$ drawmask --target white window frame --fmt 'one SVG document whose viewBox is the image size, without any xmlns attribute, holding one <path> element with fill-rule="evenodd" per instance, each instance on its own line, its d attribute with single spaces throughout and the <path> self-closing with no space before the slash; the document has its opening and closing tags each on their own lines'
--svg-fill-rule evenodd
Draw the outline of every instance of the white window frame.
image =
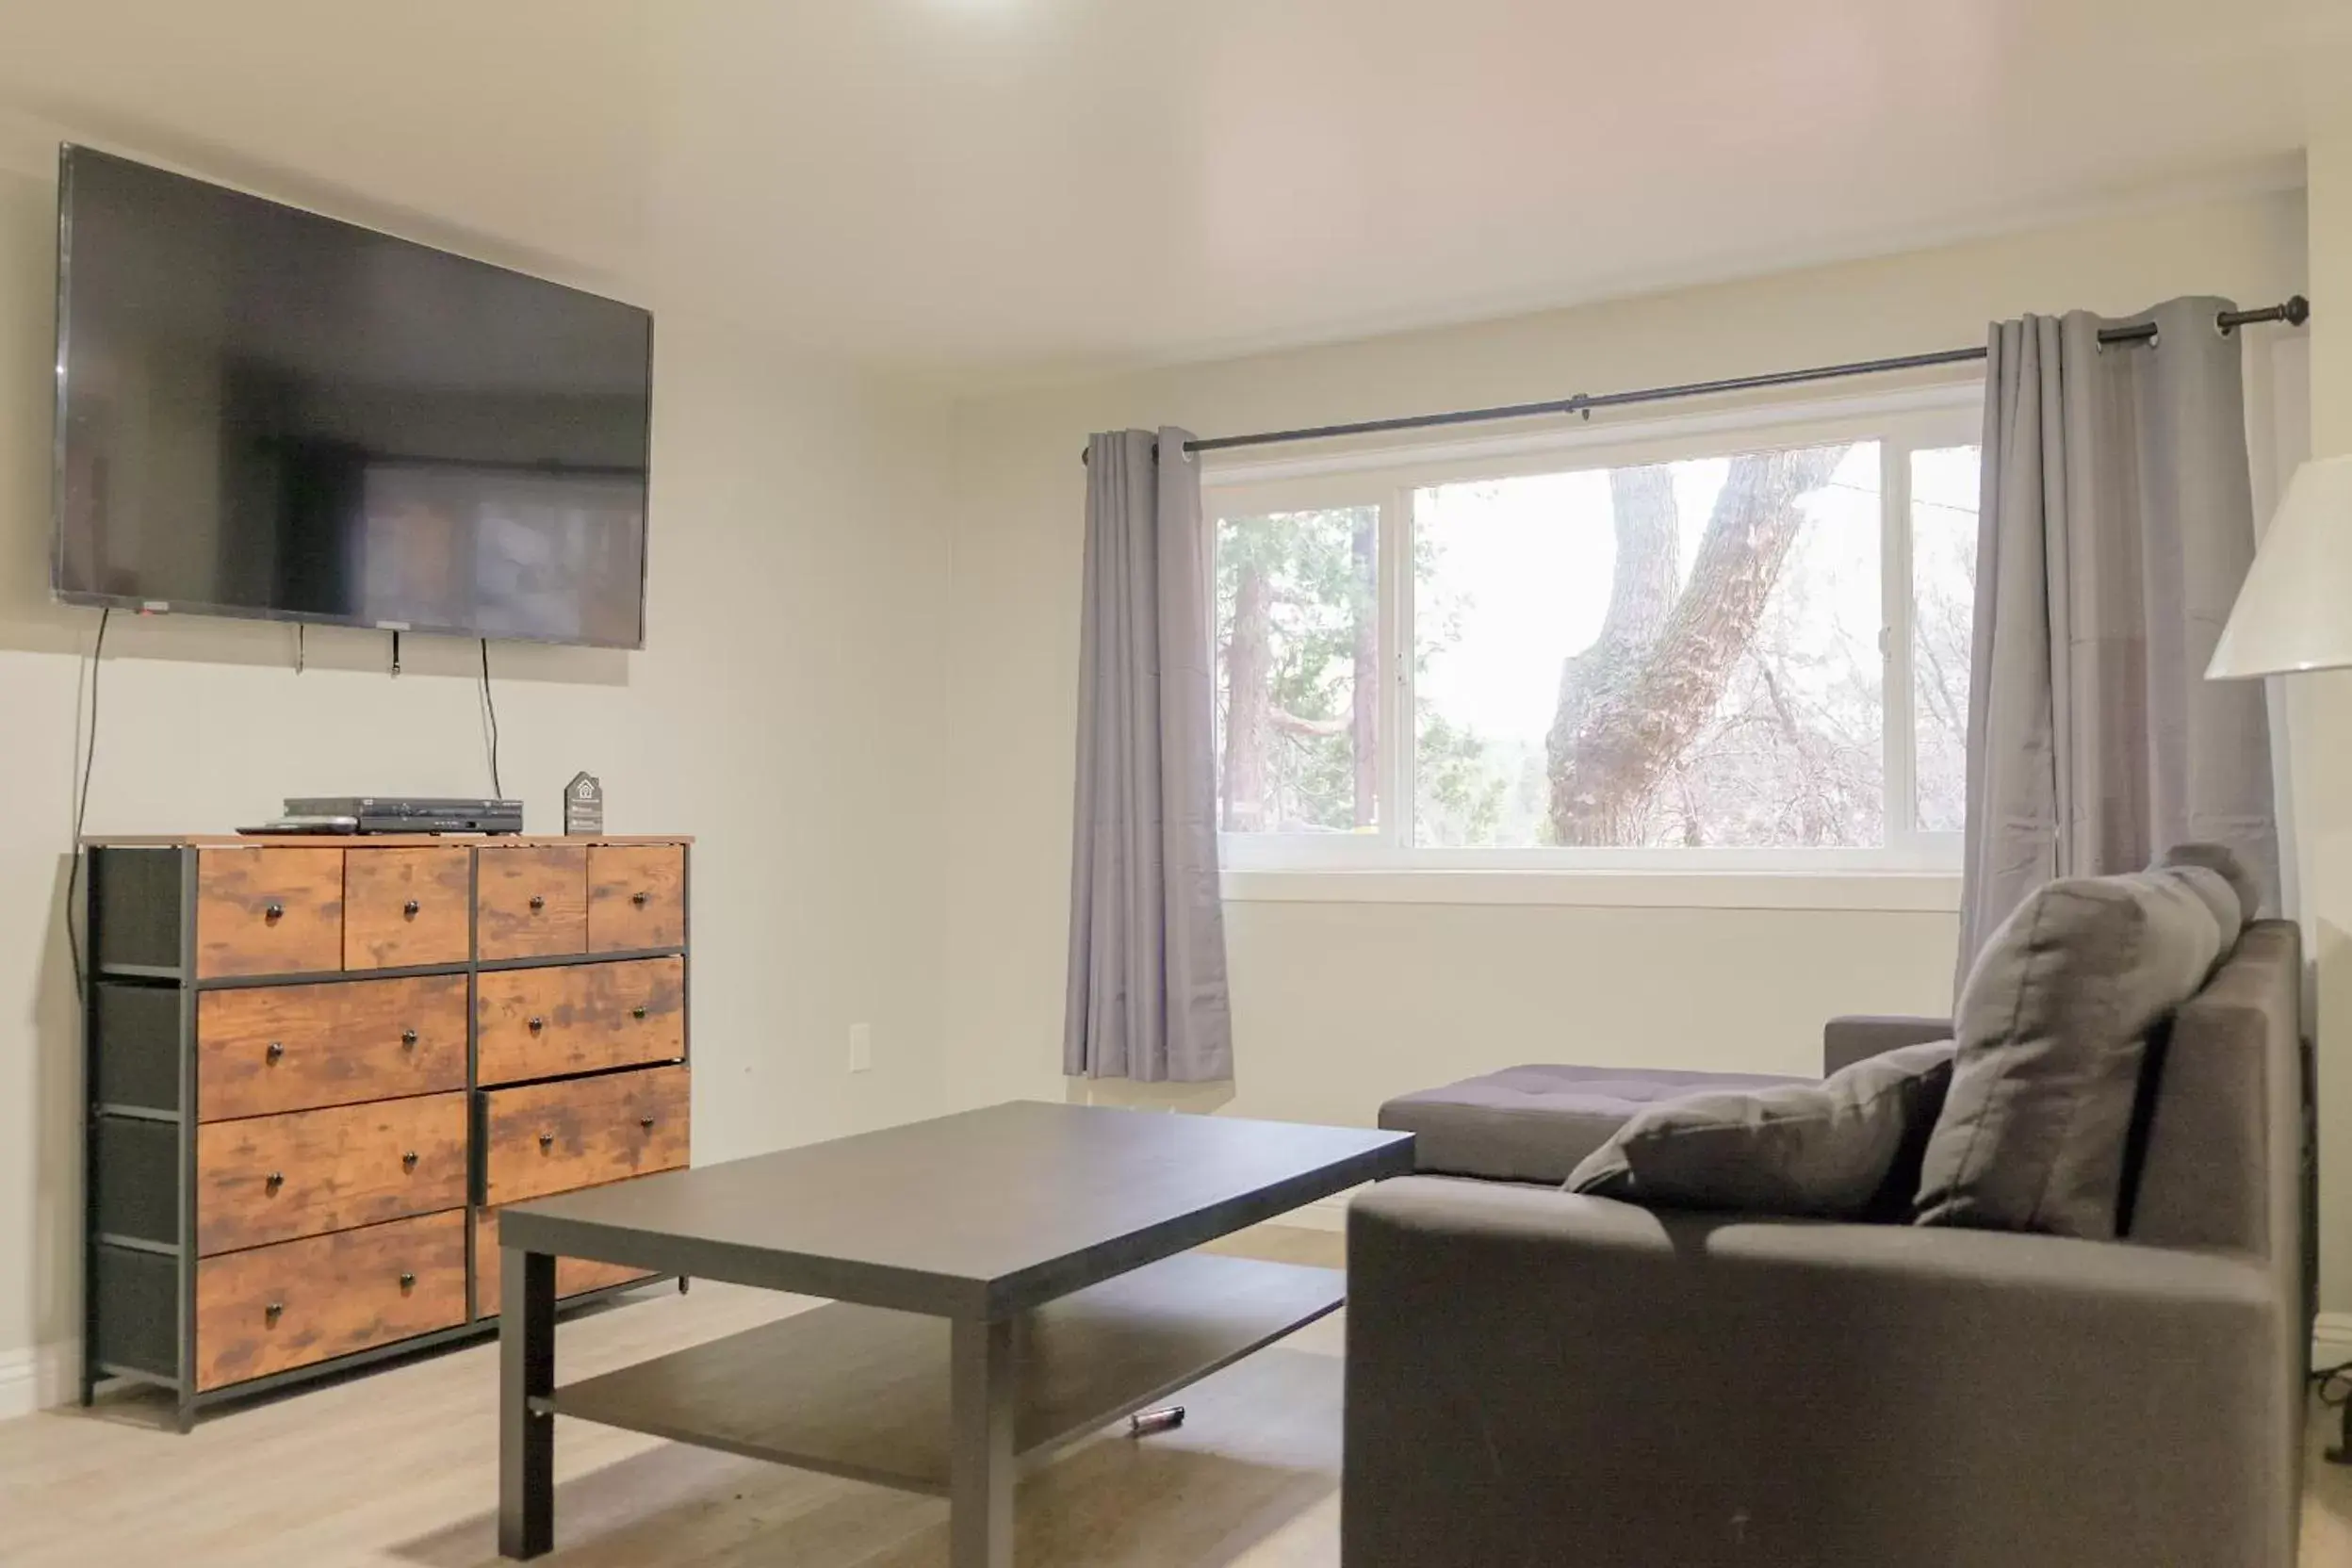
<svg viewBox="0 0 2352 1568">
<path fill-rule="evenodd" d="M 1203 526 L 1214 535 L 1220 516 L 1364 505 L 1379 506 L 1379 605 L 1385 673 L 1380 713 L 1382 823 L 1366 833 L 1219 835 L 1228 895 L 1284 900 L 1366 897 L 1419 902 L 1632 902 L 1808 907 L 1840 906 L 1846 894 L 1740 887 L 1742 877 L 1807 875 L 1878 880 L 1879 890 L 1861 899 L 1870 908 L 1955 907 L 1960 835 L 1915 829 L 1910 452 L 1981 442 L 1984 384 L 1975 379 L 1855 397 L 1827 398 L 1475 440 L 1393 446 L 1274 461 L 1204 461 Z M 1888 842 L 1875 847 L 1571 847 L 1445 848 L 1412 842 L 1415 746 L 1398 742 L 1413 734 L 1413 584 L 1395 564 L 1411 559 L 1412 494 L 1430 485 L 1719 456 L 1740 451 L 1868 440 L 1879 443 L 1882 467 L 1882 633 L 1886 797 L 1906 808 L 1889 815 Z M 1535 873 L 1564 874 L 1557 899 L 1529 889 Z M 1665 887 L 1628 891 L 1646 877 L 1675 879 Z"/>
</svg>

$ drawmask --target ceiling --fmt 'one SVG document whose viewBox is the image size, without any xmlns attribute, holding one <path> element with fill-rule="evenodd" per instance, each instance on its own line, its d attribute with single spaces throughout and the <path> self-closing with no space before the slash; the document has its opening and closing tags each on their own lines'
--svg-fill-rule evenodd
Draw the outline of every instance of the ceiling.
<svg viewBox="0 0 2352 1568">
<path fill-rule="evenodd" d="M 2332 0 L 404 0 L 398 5 L 257 0 L 0 0 L 0 159 L 23 165 L 65 134 L 671 308 L 690 303 L 824 351 L 967 384 L 1099 370 L 1458 320 L 1888 250 L 2037 221 L 2180 188 L 2295 181 L 2308 99 L 2352 66 L 2352 6 Z"/>
</svg>

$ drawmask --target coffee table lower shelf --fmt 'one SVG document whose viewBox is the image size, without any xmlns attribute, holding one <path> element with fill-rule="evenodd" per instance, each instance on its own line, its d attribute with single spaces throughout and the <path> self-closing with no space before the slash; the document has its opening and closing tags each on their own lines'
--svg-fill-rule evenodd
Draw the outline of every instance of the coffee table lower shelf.
<svg viewBox="0 0 2352 1568">
<path fill-rule="evenodd" d="M 945 1318 L 839 1303 L 557 1389 L 550 1402 L 559 1414 L 862 1481 L 944 1497 L 950 1491 L 950 1325 Z M 1342 1271 L 1185 1252 L 1050 1302 L 1016 1322 L 1015 1455 L 1025 1463 L 1165 1396 L 1334 1311 L 1345 1299 Z"/>
</svg>

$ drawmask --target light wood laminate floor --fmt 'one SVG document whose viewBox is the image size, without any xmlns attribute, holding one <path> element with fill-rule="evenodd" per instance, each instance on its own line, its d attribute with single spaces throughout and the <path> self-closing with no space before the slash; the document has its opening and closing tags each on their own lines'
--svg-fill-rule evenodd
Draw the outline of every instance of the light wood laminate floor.
<svg viewBox="0 0 2352 1568">
<path fill-rule="evenodd" d="M 494 1563 L 496 1346 L 484 1344 L 208 1416 L 185 1439 L 154 1429 L 157 1409 L 137 1396 L 0 1424 L 0 1563 L 19 1568 L 487 1568 Z M 1337 1564 L 1342 1327 L 1333 1317 L 1216 1376 L 1184 1395 L 1185 1427 L 1136 1443 L 1116 1428 L 1076 1446 L 1020 1487 L 1018 1558 L 1023 1568 L 1327 1568 Z M 946 1561 L 944 1503 L 563 1420 L 557 1430 L 557 1552 L 541 1560 L 556 1568 L 927 1568 Z M 685 1297 L 659 1290 L 565 1324 L 560 1331 L 559 1378 L 570 1380 L 748 1327 L 812 1303 L 705 1282 Z M 2319 1464 L 2317 1413 L 2305 1513 L 2305 1565 L 2352 1565 L 2352 1472 Z M 1231 1239 L 1218 1249 L 1295 1262 L 1339 1263 L 1338 1235 L 1270 1225 Z"/>
</svg>

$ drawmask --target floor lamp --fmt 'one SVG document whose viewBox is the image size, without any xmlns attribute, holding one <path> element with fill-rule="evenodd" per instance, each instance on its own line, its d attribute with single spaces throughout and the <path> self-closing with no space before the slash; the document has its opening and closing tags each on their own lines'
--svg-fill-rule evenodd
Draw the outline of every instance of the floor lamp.
<svg viewBox="0 0 2352 1568">
<path fill-rule="evenodd" d="M 2208 679 L 2246 678 L 2352 666 L 2352 455 L 2308 462 L 2297 469 L 2264 535 L 2207 669 Z M 2304 1156 L 2306 1317 L 2316 1310 L 2317 1145 L 2315 1066 L 2311 1039 L 2305 1042 Z M 2340 1444 L 2326 1455 L 2334 1463 L 2352 1463 L 2352 1401 L 2346 1402 Z"/>
</svg>

